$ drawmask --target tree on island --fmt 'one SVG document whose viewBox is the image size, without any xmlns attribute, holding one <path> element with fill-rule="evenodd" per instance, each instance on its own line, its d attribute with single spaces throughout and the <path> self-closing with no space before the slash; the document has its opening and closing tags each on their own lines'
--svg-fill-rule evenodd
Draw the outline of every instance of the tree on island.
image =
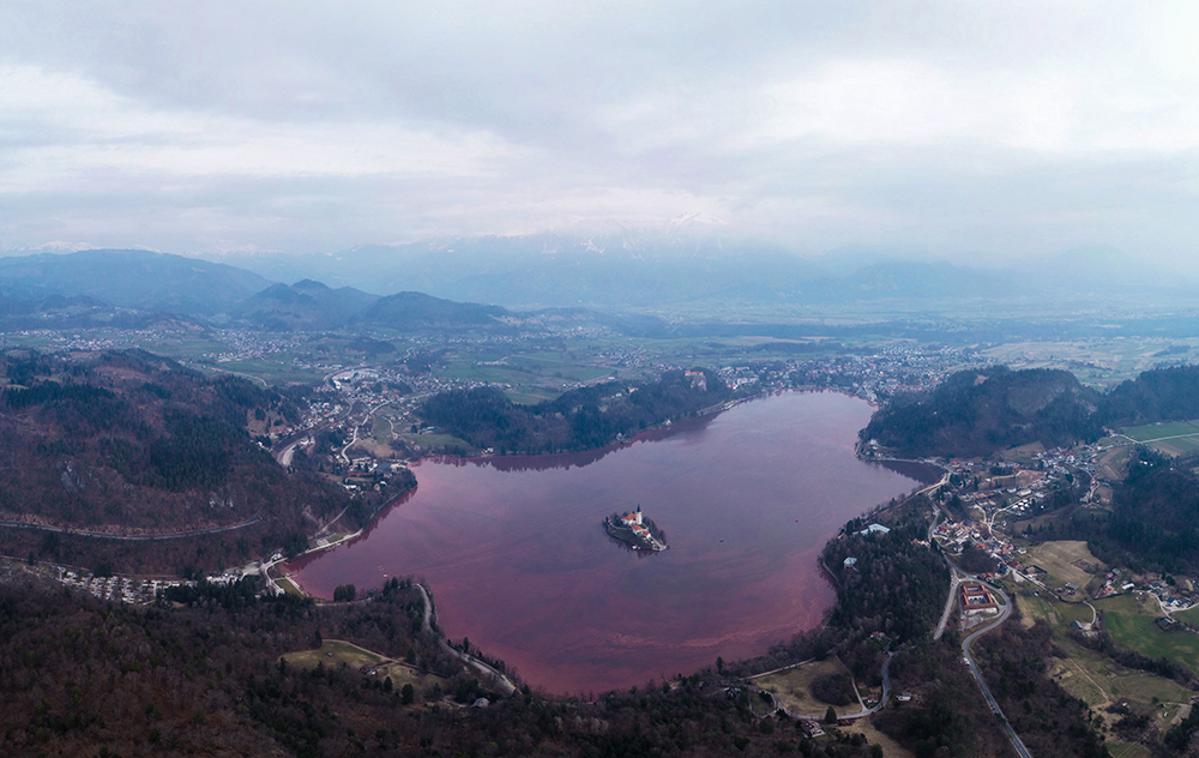
<svg viewBox="0 0 1199 758">
<path fill-rule="evenodd" d="M 828 724 L 835 724 L 838 719 L 836 711 L 833 706 L 829 706 L 826 712 L 824 720 Z"/>
</svg>

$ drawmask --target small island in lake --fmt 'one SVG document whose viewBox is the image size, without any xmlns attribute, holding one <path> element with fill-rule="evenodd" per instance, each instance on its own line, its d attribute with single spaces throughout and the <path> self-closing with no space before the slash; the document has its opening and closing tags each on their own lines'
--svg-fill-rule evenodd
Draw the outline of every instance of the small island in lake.
<svg viewBox="0 0 1199 758">
<path fill-rule="evenodd" d="M 641 507 L 638 505 L 637 509 L 622 516 L 614 513 L 603 520 L 604 527 L 609 536 L 635 550 L 647 550 L 653 552 L 665 551 L 668 547 L 664 531 L 642 513 Z"/>
</svg>

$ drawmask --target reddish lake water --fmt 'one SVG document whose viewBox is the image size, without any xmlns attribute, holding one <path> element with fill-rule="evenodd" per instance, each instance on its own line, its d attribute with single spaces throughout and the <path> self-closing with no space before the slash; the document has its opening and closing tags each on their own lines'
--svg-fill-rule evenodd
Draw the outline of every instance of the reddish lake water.
<svg viewBox="0 0 1199 758">
<path fill-rule="evenodd" d="M 502 658 L 533 686 L 561 694 L 621 688 L 710 666 L 718 655 L 730 660 L 762 653 L 771 644 L 819 623 L 834 594 L 816 566 L 820 548 L 847 520 L 916 486 L 915 480 L 854 457 L 853 443 L 872 412 L 865 401 L 834 393 L 787 393 L 744 403 L 713 418 L 676 425 L 670 434 L 602 454 L 422 462 L 414 469 L 419 483 L 415 494 L 386 513 L 363 539 L 316 556 L 294 574 L 309 593 L 328 598 L 337 584 L 377 587 L 392 574 L 422 576 L 433 590 L 443 632 L 456 639 L 466 636 L 488 654 Z M 604 515 L 638 505 L 665 530 L 671 550 L 655 555 L 639 555 L 608 539 L 600 524 Z"/>
</svg>

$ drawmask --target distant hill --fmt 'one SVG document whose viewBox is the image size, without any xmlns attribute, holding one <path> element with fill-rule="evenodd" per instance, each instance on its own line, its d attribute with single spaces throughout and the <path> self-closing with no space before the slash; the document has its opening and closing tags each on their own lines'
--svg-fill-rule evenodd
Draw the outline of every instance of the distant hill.
<svg viewBox="0 0 1199 758">
<path fill-rule="evenodd" d="M 35 522 L 56 527 L 117 534 L 158 533 L 217 528 L 254 521 L 253 525 L 216 540 L 175 540 L 154 553 L 131 548 L 154 546 L 97 539 L 72 547 L 71 558 L 76 562 L 100 556 L 119 564 L 170 570 L 200 563 L 212 568 L 254 558 L 297 538 L 301 546 L 315 519 L 340 511 L 348 501 L 342 491 L 306 475 L 289 475 L 247 434 L 248 423 L 298 417 L 298 409 L 285 397 L 234 377 L 208 379 L 171 361 L 139 351 L 43 355 L 12 350 L 0 357 L 0 459 L 0 521 Z M 68 535 L 5 528 L 0 531 L 0 552 L 24 555 L 28 549 L 52 559 Z"/>
<path fill-rule="evenodd" d="M 70 254 L 45 254 L 0 259 L 0 293 L 23 300 L 36 300 L 53 296 L 84 297 L 113 306 L 188 315 L 210 315 L 225 312 L 271 283 L 257 274 L 225 264 L 141 250 L 89 250 Z"/>
<path fill-rule="evenodd" d="M 355 322 L 400 329 L 425 326 L 458 327 L 488 327 L 501 325 L 501 319 L 515 315 L 504 308 L 498 306 L 448 300 L 417 292 L 406 291 L 379 298 L 372 303 L 360 314 L 354 318 Z"/>
<path fill-rule="evenodd" d="M 147 311 L 110 305 L 86 296 L 53 295 L 32 299 L 0 294 L 0 329 L 61 329 L 107 327 L 135 329 L 156 325 L 188 322 L 189 318 L 159 311 Z"/>
<path fill-rule="evenodd" d="M 332 288 L 313 280 L 303 280 L 291 285 L 275 284 L 257 293 L 235 307 L 231 315 L 271 330 L 315 330 L 341 327 L 370 307 L 379 297 L 351 287 Z"/>
<path fill-rule="evenodd" d="M 134 328 L 175 318 L 194 319 L 209 323 L 239 322 L 271 330 L 326 330 L 365 325 L 399 329 L 501 327 L 504 319 L 521 317 L 498 306 L 449 300 L 407 290 L 383 297 L 348 286 L 334 287 L 307 278 L 290 285 L 274 283 L 257 274 L 228 264 L 141 250 L 91 250 L 67 254 L 42 254 L 0 258 L 0 326 L 15 328 L 110 326 Z M 544 320 L 553 314 L 542 314 L 537 317 Z"/>
<path fill-rule="evenodd" d="M 1102 418 L 1107 425 L 1130 425 L 1171 420 L 1181 420 L 1199 418 L 1199 366 L 1190 365 L 1156 369 L 1144 372 L 1135 379 L 1126 381 L 1116 387 L 1105 397 L 1101 407 Z"/>
<path fill-rule="evenodd" d="M 1101 397 L 1097 392 L 1081 385 L 1073 374 L 1066 371 L 1046 369 L 1010 370 L 1004 366 L 975 371 L 963 371 L 951 376 L 926 396 L 896 400 L 877 411 L 861 434 L 863 441 L 875 440 L 885 448 L 907 456 L 951 455 L 962 456 L 983 456 L 1005 448 L 1036 442 L 1051 446 L 1098 438 L 1102 433 L 1102 426 L 1096 413 Z"/>
<path fill-rule="evenodd" d="M 714 372 L 708 370 L 665 372 L 657 381 L 630 386 L 625 382 L 606 382 L 568 391 L 555 399 L 532 405 L 515 404 L 494 386 L 440 393 L 426 400 L 418 411 L 423 419 L 480 449 L 490 447 L 501 453 L 544 453 L 598 448 L 613 442 L 621 435 L 630 436 L 667 420 L 685 417 L 730 398 L 733 394 Z"/>
<path fill-rule="evenodd" d="M 407 291 L 385 296 L 373 295 L 351 287 L 332 288 L 311 280 L 304 280 L 292 285 L 273 285 L 254 295 L 232 309 L 231 316 L 267 329 L 278 330 L 320 330 L 359 326 L 385 327 L 397 330 L 482 328 L 503 327 L 506 319 L 516 320 L 522 317 L 499 306 L 460 302 L 434 297 L 423 293 Z M 537 317 L 543 321 L 551 318 L 553 314 L 541 314 Z"/>
</svg>

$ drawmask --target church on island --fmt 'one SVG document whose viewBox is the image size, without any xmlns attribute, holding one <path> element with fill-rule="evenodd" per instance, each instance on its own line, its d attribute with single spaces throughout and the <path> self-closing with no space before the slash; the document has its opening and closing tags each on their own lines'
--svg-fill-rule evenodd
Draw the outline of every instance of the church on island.
<svg viewBox="0 0 1199 758">
<path fill-rule="evenodd" d="M 635 550 L 646 549 L 657 552 L 667 549 L 663 533 L 652 520 L 646 519 L 639 504 L 635 510 L 618 517 L 614 514 L 604 519 L 604 526 L 609 535 L 618 540 L 627 544 Z"/>
</svg>

